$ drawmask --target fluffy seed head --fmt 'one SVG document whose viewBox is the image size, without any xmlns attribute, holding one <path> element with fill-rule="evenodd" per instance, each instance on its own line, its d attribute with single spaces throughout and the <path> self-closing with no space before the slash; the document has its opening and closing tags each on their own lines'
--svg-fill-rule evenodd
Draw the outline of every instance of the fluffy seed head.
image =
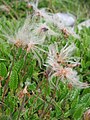
<svg viewBox="0 0 90 120">
<path fill-rule="evenodd" d="M 82 88 L 86 88 L 90 86 L 86 83 L 80 82 L 79 80 L 79 76 L 78 76 L 76 71 L 72 69 L 74 68 L 71 67 L 70 66 L 71 64 L 74 65 L 75 68 L 76 63 L 79 63 L 76 61 L 77 62 L 73 62 L 72 55 L 74 48 L 75 50 L 75 46 L 76 45 L 72 44 L 69 46 L 66 45 L 64 48 L 61 49 L 60 53 L 57 54 L 58 49 L 56 45 L 56 48 L 55 45 L 51 45 L 49 48 L 49 52 L 47 60 L 47 65 L 46 63 L 47 68 L 50 68 L 51 72 L 48 73 L 50 73 L 49 76 L 50 81 L 51 81 L 53 77 L 58 77 L 64 84 L 65 82 L 68 83 L 73 86 L 81 89 Z"/>
</svg>

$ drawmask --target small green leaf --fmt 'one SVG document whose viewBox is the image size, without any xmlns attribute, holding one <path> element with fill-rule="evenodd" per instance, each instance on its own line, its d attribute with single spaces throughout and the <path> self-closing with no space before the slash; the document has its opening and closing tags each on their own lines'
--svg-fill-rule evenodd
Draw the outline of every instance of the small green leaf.
<svg viewBox="0 0 90 120">
<path fill-rule="evenodd" d="M 31 78 L 32 77 L 34 69 L 33 65 L 30 65 L 28 68 L 28 74 Z"/>
<path fill-rule="evenodd" d="M 90 97 L 90 93 L 85 94 L 82 98 L 81 97 L 80 103 L 86 103 L 86 102 Z"/>
<path fill-rule="evenodd" d="M 85 61 L 83 60 L 81 60 L 81 64 L 82 68 L 86 68 Z"/>
<path fill-rule="evenodd" d="M 13 65 L 15 66 L 12 68 L 18 72 L 22 69 L 24 63 L 24 59 L 22 59 L 20 60 Z"/>
<path fill-rule="evenodd" d="M 85 110 L 84 104 L 78 104 L 76 108 L 75 107 L 75 111 L 73 115 L 74 120 L 81 120 L 82 114 L 83 116 L 84 108 Z"/>
<path fill-rule="evenodd" d="M 1 115 L 0 118 L 0 120 L 5 120 L 9 119 L 8 116 L 4 115 Z"/>
<path fill-rule="evenodd" d="M 30 84 L 29 87 L 30 90 L 35 90 L 36 88 L 36 83 L 34 82 Z"/>
<path fill-rule="evenodd" d="M 78 96 L 72 101 L 71 106 L 71 108 L 75 108 L 79 100 L 79 96 Z"/>
<path fill-rule="evenodd" d="M 5 77 L 7 74 L 7 69 L 4 63 L 0 63 L 0 76 Z"/>
<path fill-rule="evenodd" d="M 87 61 L 86 63 L 86 67 L 90 67 L 90 61 Z"/>
<path fill-rule="evenodd" d="M 9 85 L 10 89 L 15 90 L 17 88 L 18 84 L 18 76 L 17 71 L 13 70 L 10 77 Z"/>
<path fill-rule="evenodd" d="M 80 103 L 85 103 L 85 107 L 89 107 L 90 105 L 90 93 L 85 94 L 82 98 L 81 97 Z"/>
</svg>

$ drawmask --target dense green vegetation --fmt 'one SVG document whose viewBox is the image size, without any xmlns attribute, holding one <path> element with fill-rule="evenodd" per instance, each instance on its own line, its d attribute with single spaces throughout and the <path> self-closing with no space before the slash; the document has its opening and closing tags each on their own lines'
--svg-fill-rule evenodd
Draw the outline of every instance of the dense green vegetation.
<svg viewBox="0 0 90 120">
<path fill-rule="evenodd" d="M 88 0 L 51 0 L 39 0 L 39 8 L 46 7 L 51 13 L 64 12 L 69 12 L 75 15 L 77 19 L 75 27 L 76 29 L 76 33 L 80 35 L 80 39 L 76 38 L 72 35 L 65 37 L 64 33 L 60 31 L 59 36 L 51 35 L 49 36 L 47 33 L 46 40 L 44 46 L 40 46 L 45 52 L 40 51 L 40 52 L 36 51 L 39 58 L 33 55 L 37 55 L 32 52 L 27 52 L 27 46 L 23 47 L 16 44 L 17 43 L 13 44 L 12 40 L 8 41 L 8 35 L 15 35 L 20 27 L 23 26 L 25 20 L 28 15 L 34 15 L 33 8 L 26 1 L 22 0 L 1 0 L 0 3 L 0 120 L 84 120 L 90 120 L 90 116 L 89 118 L 84 119 L 85 113 L 90 107 L 90 87 L 88 88 L 81 89 L 74 87 L 70 84 L 66 83 L 64 84 L 59 80 L 58 85 L 56 77 L 52 78 L 52 82 L 49 82 L 48 75 L 49 74 L 44 64 L 46 64 L 48 53 L 47 55 L 49 45 L 55 42 L 59 43 L 58 48 L 61 50 L 66 44 L 70 45 L 74 43 L 77 49 L 75 51 L 73 56 L 79 58 L 80 65 L 78 65 L 73 69 L 78 72 L 79 80 L 80 81 L 90 84 L 90 28 L 83 28 L 79 33 L 77 26 L 80 22 L 90 18 L 90 1 Z M 55 33 L 59 31 L 56 27 L 49 24 L 50 28 L 52 28 L 55 32 Z M 30 22 L 38 24 L 38 18 L 33 20 L 31 18 Z M 2 4 L 5 8 L 2 8 Z M 40 64 L 39 60 L 42 62 Z"/>
</svg>

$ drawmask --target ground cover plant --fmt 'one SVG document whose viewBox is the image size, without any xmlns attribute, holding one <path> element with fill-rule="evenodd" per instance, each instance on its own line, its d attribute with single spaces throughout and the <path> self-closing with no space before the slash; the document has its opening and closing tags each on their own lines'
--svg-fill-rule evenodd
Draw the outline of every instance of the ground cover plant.
<svg viewBox="0 0 90 120">
<path fill-rule="evenodd" d="M 81 1 L 53 0 L 27 1 L 29 0 L 22 1 L 14 0 L 12 1 L 8 0 L 4 1 L 2 0 L 0 2 L 0 120 L 90 120 L 90 39 L 90 27 L 87 28 L 87 26 L 79 29 L 78 24 L 83 21 L 89 19 L 90 16 L 89 9 L 90 1 Z M 59 20 L 57 12 L 69 12 L 76 15 L 76 25 L 74 25 L 75 29 L 66 26 L 67 24 Z"/>
</svg>

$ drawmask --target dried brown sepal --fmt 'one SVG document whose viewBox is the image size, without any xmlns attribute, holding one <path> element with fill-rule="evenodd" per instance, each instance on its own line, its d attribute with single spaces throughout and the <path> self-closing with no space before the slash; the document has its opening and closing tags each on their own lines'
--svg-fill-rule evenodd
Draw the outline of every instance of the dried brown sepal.
<svg viewBox="0 0 90 120">
<path fill-rule="evenodd" d="M 65 28 L 61 30 L 64 35 L 65 38 L 68 38 L 70 34 Z"/>
<path fill-rule="evenodd" d="M 4 80 L 3 79 L 2 75 L 1 77 L 0 75 L 0 81 Z"/>
<path fill-rule="evenodd" d="M 67 87 L 68 85 L 68 89 L 72 90 L 73 87 L 72 84 L 68 83 Z"/>
<path fill-rule="evenodd" d="M 15 44 L 15 46 L 19 48 L 20 47 L 22 46 L 22 42 L 19 40 L 17 40 Z"/>
<path fill-rule="evenodd" d="M 21 90 L 18 96 L 19 99 L 23 98 L 24 96 L 23 90 Z"/>
</svg>

